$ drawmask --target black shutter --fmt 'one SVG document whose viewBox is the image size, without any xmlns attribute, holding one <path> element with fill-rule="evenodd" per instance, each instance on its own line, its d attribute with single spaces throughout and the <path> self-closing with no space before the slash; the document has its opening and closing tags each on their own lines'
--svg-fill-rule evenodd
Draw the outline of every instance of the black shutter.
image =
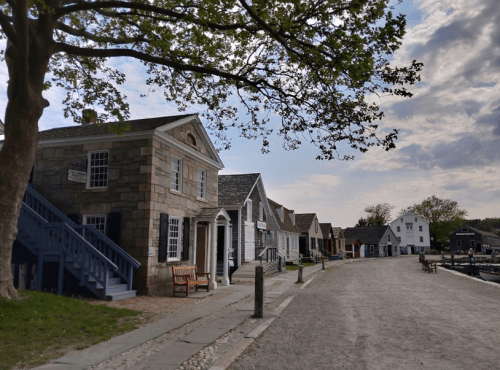
<svg viewBox="0 0 500 370">
<path fill-rule="evenodd" d="M 158 258 L 158 262 L 166 262 L 167 260 L 168 233 L 169 222 L 169 218 L 168 214 L 161 213 L 160 216 L 160 222 L 159 243 Z"/>
<path fill-rule="evenodd" d="M 67 214 L 66 216 L 72 221 L 76 224 L 79 224 L 79 214 Z"/>
<path fill-rule="evenodd" d="M 121 243 L 121 213 L 117 212 L 113 213 L 108 214 L 107 223 L 107 234 L 108 238 L 118 245 L 122 244 Z"/>
<path fill-rule="evenodd" d="M 185 260 L 184 261 L 189 259 L 189 244 L 190 224 L 190 218 L 188 217 L 184 217 L 183 226 L 183 241 L 182 260 Z"/>
</svg>

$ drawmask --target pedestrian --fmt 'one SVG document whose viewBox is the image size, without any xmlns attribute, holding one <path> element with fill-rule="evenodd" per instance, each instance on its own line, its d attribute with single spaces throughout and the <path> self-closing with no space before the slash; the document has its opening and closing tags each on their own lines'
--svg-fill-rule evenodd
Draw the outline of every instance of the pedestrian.
<svg viewBox="0 0 500 370">
<path fill-rule="evenodd" d="M 474 262 L 474 265 L 476 261 L 475 258 L 473 250 L 473 248 L 470 248 L 468 253 L 469 261 L 470 263 Z"/>
</svg>

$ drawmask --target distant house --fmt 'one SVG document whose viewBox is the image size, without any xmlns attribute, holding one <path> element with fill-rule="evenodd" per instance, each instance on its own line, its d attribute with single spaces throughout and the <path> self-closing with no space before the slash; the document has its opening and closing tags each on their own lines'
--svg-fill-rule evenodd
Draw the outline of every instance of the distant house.
<svg viewBox="0 0 500 370">
<path fill-rule="evenodd" d="M 300 230 L 297 224 L 296 216 L 295 212 L 268 198 L 268 201 L 271 211 L 267 224 L 268 224 L 268 230 L 264 236 L 265 244 L 277 246 L 282 253 L 286 256 L 288 261 L 298 261 L 299 257 L 299 244 Z"/>
<path fill-rule="evenodd" d="M 345 239 L 345 258 L 361 258 L 365 257 L 365 253 L 364 246 L 360 240 L 355 238 L 347 238 L 349 239 Z"/>
<path fill-rule="evenodd" d="M 341 251 L 344 256 L 345 254 L 345 242 L 346 242 L 343 230 L 339 227 L 333 227 L 332 230 L 333 234 L 334 246 L 334 254 L 337 254 Z"/>
<path fill-rule="evenodd" d="M 262 247 L 262 235 L 266 231 L 267 225 L 266 220 L 270 210 L 261 175 L 257 173 L 251 174 L 219 175 L 218 180 L 218 203 L 219 207 L 224 207 L 231 219 L 232 231 L 232 237 L 230 254 L 234 259 L 235 267 L 239 267 L 244 262 L 255 260 Z M 221 263 L 224 261 L 219 251 L 218 262 Z"/>
<path fill-rule="evenodd" d="M 398 239 L 389 226 L 371 226 L 369 227 L 361 227 L 347 228 L 343 231 L 346 238 L 346 249 L 347 247 L 347 239 L 359 239 L 365 247 L 365 257 L 386 257 L 397 256 L 400 254 L 399 243 Z"/>
<path fill-rule="evenodd" d="M 321 231 L 322 229 L 323 239 L 323 245 L 324 251 L 326 251 L 328 255 L 332 255 L 337 254 L 334 252 L 335 242 L 333 232 L 333 228 L 331 223 L 320 223 Z"/>
<path fill-rule="evenodd" d="M 306 257 L 312 257 L 316 255 L 321 254 L 323 249 L 323 234 L 320 227 L 318 218 L 315 213 L 307 213 L 305 214 L 296 214 L 296 220 L 298 227 L 301 232 L 299 242 L 299 250 L 302 255 Z"/>
<path fill-rule="evenodd" d="M 408 212 L 391 222 L 390 226 L 392 230 L 396 235 L 400 243 L 401 253 L 406 254 L 416 254 L 426 252 L 430 252 L 430 248 L 431 244 L 430 241 L 429 222 L 426 220 L 410 212 Z"/>
<path fill-rule="evenodd" d="M 476 229 L 470 226 L 464 226 L 450 233 L 450 250 L 454 251 L 461 250 L 468 250 L 472 247 L 475 252 L 484 252 L 488 254 L 493 250 L 500 254 L 500 237 L 492 233 Z"/>
</svg>

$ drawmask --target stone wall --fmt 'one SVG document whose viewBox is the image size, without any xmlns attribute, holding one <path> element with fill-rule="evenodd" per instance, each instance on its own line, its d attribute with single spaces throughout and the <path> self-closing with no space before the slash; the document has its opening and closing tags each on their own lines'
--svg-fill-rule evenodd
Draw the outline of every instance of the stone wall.
<svg viewBox="0 0 500 370">
<path fill-rule="evenodd" d="M 148 275 L 147 279 L 148 293 L 156 295 L 171 294 L 172 290 L 172 278 L 171 265 L 184 264 L 192 265 L 194 248 L 193 240 L 194 236 L 193 218 L 201 208 L 210 207 L 217 207 L 218 201 L 218 170 L 201 163 L 196 159 L 188 156 L 154 139 L 150 155 L 152 165 L 151 170 L 151 214 L 151 225 L 148 242 L 153 255 L 148 259 Z M 165 213 L 169 215 L 182 218 L 190 217 L 189 260 L 185 261 L 163 262 L 158 262 L 159 228 L 160 213 Z M 171 190 L 171 167 L 172 155 L 182 159 L 182 187 L 180 192 Z M 206 199 L 197 198 L 197 184 L 198 168 L 204 168 L 207 174 Z M 182 132 L 181 127 L 171 131 L 176 132 Z"/>
<path fill-rule="evenodd" d="M 149 211 L 149 176 L 151 164 L 148 154 L 153 140 L 122 141 L 40 148 L 37 152 L 33 173 L 33 184 L 36 190 L 50 202 L 64 213 L 78 215 L 78 222 L 82 224 L 84 215 L 97 214 L 108 214 L 117 212 L 121 213 L 121 247 L 142 264 L 134 277 L 134 288 L 142 293 L 146 292 L 148 244 L 148 236 L 150 232 Z M 86 184 L 68 181 L 68 170 L 72 169 L 85 170 L 78 165 L 87 165 L 87 152 L 97 150 L 109 150 L 108 184 L 107 188 L 99 189 L 86 189 Z"/>
</svg>

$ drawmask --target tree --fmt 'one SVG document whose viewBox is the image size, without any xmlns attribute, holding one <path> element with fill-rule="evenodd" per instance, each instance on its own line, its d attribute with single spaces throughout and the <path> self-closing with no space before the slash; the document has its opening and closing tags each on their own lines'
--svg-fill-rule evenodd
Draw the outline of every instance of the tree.
<svg viewBox="0 0 500 370">
<path fill-rule="evenodd" d="M 465 210 L 460 209 L 457 202 L 450 199 L 441 199 L 434 195 L 425 199 L 421 203 L 413 205 L 406 210 L 402 210 L 398 216 L 399 216 L 407 212 L 413 213 L 429 221 L 429 230 L 434 242 L 439 242 L 443 243 L 448 241 L 450 232 L 462 226 L 465 222 L 465 218 L 469 212 Z"/>
<path fill-rule="evenodd" d="M 361 217 L 358 221 L 354 226 L 355 227 L 364 227 L 369 226 L 369 224 L 368 219 Z"/>
<path fill-rule="evenodd" d="M 123 123 L 129 116 L 129 107 L 120 88 L 127 78 L 111 61 L 117 58 L 131 58 L 143 63 L 149 76 L 145 82 L 151 88 L 162 88 L 167 100 L 177 103 L 182 111 L 193 105 L 205 105 L 204 117 L 217 136 L 216 144 L 223 148 L 229 145 L 225 132 L 228 127 L 237 127 L 243 137 L 262 138 L 262 151 L 268 151 L 271 130 L 268 125 L 270 115 L 279 116 L 282 124 L 277 134 L 282 135 L 286 149 L 296 149 L 304 138 L 319 147 L 318 159 L 349 158 L 353 156 L 337 152 L 338 143 L 345 142 L 354 149 L 364 152 L 374 145 L 392 149 L 397 135 L 397 129 L 380 138 L 376 135 L 376 121 L 384 117 L 377 104 L 368 102 L 367 95 L 383 93 L 411 97 L 405 86 L 418 80 L 422 64 L 414 61 L 405 66 L 392 67 L 387 60 L 400 46 L 405 26 L 404 15 L 393 16 L 387 0 L 332 0 L 307 2 L 274 0 L 216 0 L 173 1 L 169 0 L 35 0 L 0 0 L 0 24 L 3 37 L 7 39 L 5 58 L 9 74 L 7 106 L 5 116 L 5 139 L 0 156 L 0 296 L 15 297 L 10 270 L 11 246 L 17 232 L 16 223 L 37 146 L 38 121 L 49 103 L 42 95 L 45 90 L 58 87 L 66 91 L 64 115 L 79 122 L 82 108 L 97 108 L 99 122 L 117 120 L 118 124 L 108 125 L 112 131 L 121 132 L 128 127 Z M 241 114 L 234 99 L 240 103 Z"/>
<path fill-rule="evenodd" d="M 366 207 L 364 211 L 368 213 L 366 220 L 369 226 L 384 226 L 388 224 L 391 220 L 391 211 L 395 208 L 387 203 L 382 203 Z"/>
</svg>

